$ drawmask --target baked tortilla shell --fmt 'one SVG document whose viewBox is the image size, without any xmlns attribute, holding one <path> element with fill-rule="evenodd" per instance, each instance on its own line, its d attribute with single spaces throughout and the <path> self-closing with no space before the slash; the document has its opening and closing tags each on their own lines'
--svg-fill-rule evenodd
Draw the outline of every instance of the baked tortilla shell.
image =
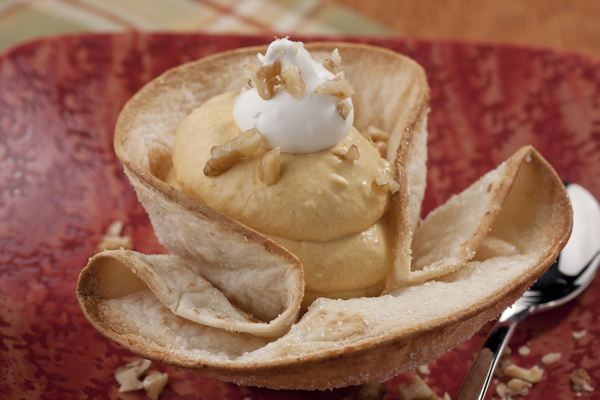
<svg viewBox="0 0 600 400">
<path fill-rule="evenodd" d="M 162 181 L 170 168 L 170 154 L 176 127 L 190 111 L 215 94 L 238 89 L 247 80 L 239 74 L 240 67 L 266 48 L 252 48 L 223 53 L 171 70 L 141 90 L 126 106 L 118 123 L 114 146 L 140 199 L 149 214 L 159 240 L 169 249 L 175 265 L 184 266 L 217 289 L 239 315 L 227 314 L 233 323 L 260 326 L 261 333 L 198 323 L 173 313 L 155 292 L 152 281 L 136 275 L 132 262 L 157 262 L 130 251 L 96 255 L 80 275 L 78 297 L 86 318 L 106 337 L 138 355 L 206 376 L 236 383 L 280 389 L 325 389 L 385 380 L 437 358 L 465 340 L 512 303 L 550 266 L 570 236 L 572 212 L 565 188 L 552 168 L 533 147 L 525 147 L 462 193 L 449 200 L 419 224 L 420 206 L 424 193 L 426 150 L 426 119 L 429 95 L 424 72 L 414 61 L 387 50 L 356 44 L 318 44 L 306 46 L 316 58 L 339 47 L 345 72 L 355 88 L 356 125 L 359 130 L 373 124 L 391 133 L 397 151 L 387 151 L 401 186 L 390 211 L 397 225 L 396 265 L 384 296 L 345 300 L 317 299 L 300 319 L 295 321 L 302 292 L 301 266 L 294 256 L 261 234 L 192 199 Z M 262 267 L 279 273 L 277 282 L 259 278 Z M 122 291 L 116 290 L 125 275 L 129 282 Z M 114 274 L 106 274 L 105 261 L 109 258 Z M 264 293 L 272 284 L 278 288 L 277 294 Z M 290 329 L 278 338 L 268 336 Z"/>
</svg>

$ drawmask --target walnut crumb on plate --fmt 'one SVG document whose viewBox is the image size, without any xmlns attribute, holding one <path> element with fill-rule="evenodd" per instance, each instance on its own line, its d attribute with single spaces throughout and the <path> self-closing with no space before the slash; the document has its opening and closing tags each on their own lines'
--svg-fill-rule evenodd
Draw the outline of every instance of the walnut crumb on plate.
<svg viewBox="0 0 600 400">
<path fill-rule="evenodd" d="M 522 356 L 526 356 L 530 354 L 531 352 L 530 348 L 524 345 L 522 346 L 520 346 L 517 351 L 518 351 L 518 354 Z"/>
<path fill-rule="evenodd" d="M 132 242 L 130 237 L 121 235 L 124 225 L 122 221 L 115 221 L 108 227 L 104 236 L 99 244 L 97 245 L 96 254 L 105 250 L 113 250 L 124 249 L 128 250 L 132 248 Z"/>
<path fill-rule="evenodd" d="M 130 392 L 144 389 L 148 397 L 154 400 L 158 399 L 168 381 L 168 374 L 154 370 L 150 370 L 151 364 L 150 360 L 140 358 L 116 369 L 114 376 L 120 386 L 118 392 Z M 143 380 L 139 379 L 144 376 Z"/>
<path fill-rule="evenodd" d="M 575 340 L 579 340 L 583 338 L 586 334 L 586 331 L 584 330 L 580 331 L 574 331 L 572 334 L 573 339 Z"/>
<path fill-rule="evenodd" d="M 591 379 L 589 375 L 586 370 L 580 368 L 575 370 L 571 376 L 572 389 L 577 392 L 585 391 L 590 392 L 594 390 L 589 384 L 590 379 Z"/>
<path fill-rule="evenodd" d="M 506 383 L 500 383 L 496 388 L 496 394 L 503 400 L 512 399 L 512 396 L 525 396 L 529 394 L 529 390 L 532 386 L 532 384 L 524 380 L 518 378 L 514 378 L 505 384 Z"/>
<path fill-rule="evenodd" d="M 429 375 L 431 372 L 428 366 L 426 365 L 422 365 L 417 368 L 417 372 L 421 375 Z"/>
<path fill-rule="evenodd" d="M 446 392 L 442 398 L 441 398 L 436 395 L 423 379 L 418 376 L 413 376 L 410 380 L 409 386 L 401 385 L 398 387 L 399 397 L 400 400 L 450 400 L 450 396 Z"/>
<path fill-rule="evenodd" d="M 522 368 L 514 364 L 512 364 L 504 368 L 504 372 L 509 376 L 513 378 L 518 378 L 531 383 L 538 383 L 541 381 L 544 371 L 543 369 L 536 365 L 529 369 Z"/>
<path fill-rule="evenodd" d="M 561 353 L 557 352 L 558 353 L 549 353 L 543 356 L 541 360 L 542 364 L 545 365 L 551 365 L 559 361 L 561 357 Z"/>
</svg>

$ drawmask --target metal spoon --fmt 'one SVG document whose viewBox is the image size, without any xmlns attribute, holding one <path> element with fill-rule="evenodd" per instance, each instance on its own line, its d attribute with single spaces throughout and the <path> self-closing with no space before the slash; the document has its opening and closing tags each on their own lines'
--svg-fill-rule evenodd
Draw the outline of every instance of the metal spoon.
<svg viewBox="0 0 600 400">
<path fill-rule="evenodd" d="M 578 296 L 592 281 L 600 265 L 600 206 L 594 197 L 582 187 L 576 184 L 567 184 L 567 189 L 573 208 L 573 230 L 569 240 L 556 261 L 516 303 L 501 314 L 494 329 L 478 354 L 460 388 L 455 400 L 483 400 L 497 364 L 517 324 L 530 314 L 559 306 Z"/>
</svg>

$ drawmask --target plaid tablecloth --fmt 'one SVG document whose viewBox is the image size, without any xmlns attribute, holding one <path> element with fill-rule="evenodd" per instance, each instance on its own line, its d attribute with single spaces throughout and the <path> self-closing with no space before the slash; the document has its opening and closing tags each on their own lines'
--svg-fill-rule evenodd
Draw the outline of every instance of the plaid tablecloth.
<svg viewBox="0 0 600 400">
<path fill-rule="evenodd" d="M 382 35 L 393 34 L 389 29 L 345 8 L 318 0 L 0 0 L 0 51 L 21 42 L 47 35 L 82 32 L 110 32 L 134 29 L 153 31 L 198 31 L 214 33 L 247 33 L 272 32 L 282 35 L 295 33 L 304 35 L 319 34 Z"/>
</svg>

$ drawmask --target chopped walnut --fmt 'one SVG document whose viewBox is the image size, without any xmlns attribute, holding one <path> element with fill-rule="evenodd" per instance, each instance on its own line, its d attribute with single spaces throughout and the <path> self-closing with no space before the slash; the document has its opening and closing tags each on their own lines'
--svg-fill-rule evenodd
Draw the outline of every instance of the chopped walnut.
<svg viewBox="0 0 600 400">
<path fill-rule="evenodd" d="M 512 396 L 524 396 L 529 394 L 529 390 L 532 386 L 532 384 L 523 380 L 517 378 L 513 378 L 507 383 L 501 383 L 496 386 L 496 394 L 503 400 L 507 400 L 512 399 Z"/>
<path fill-rule="evenodd" d="M 296 99 L 302 98 L 305 92 L 306 88 L 306 83 L 302 80 L 301 75 L 301 71 L 296 65 L 288 64 L 282 69 L 281 74 L 282 78 L 282 82 L 285 86 L 286 92 Z"/>
<path fill-rule="evenodd" d="M 348 148 L 344 145 L 339 144 L 335 146 L 331 149 L 332 153 L 341 159 L 352 161 L 357 161 L 360 157 L 360 152 L 357 146 L 353 144 Z"/>
<path fill-rule="evenodd" d="M 389 184 L 389 180 L 381 177 L 379 177 L 375 179 L 375 182 L 378 186 L 383 187 Z"/>
<path fill-rule="evenodd" d="M 509 399 L 508 390 L 506 386 L 506 384 L 501 382 L 501 383 L 498 384 L 495 389 L 496 394 L 500 397 L 501 400 L 507 400 Z"/>
<path fill-rule="evenodd" d="M 348 101 L 346 100 L 341 100 L 336 103 L 336 107 L 340 115 L 343 119 L 345 121 L 346 121 L 352 109 L 352 107 Z"/>
<path fill-rule="evenodd" d="M 331 59 L 338 67 L 341 66 L 342 58 L 340 54 L 338 49 L 337 48 L 333 50 Z"/>
<path fill-rule="evenodd" d="M 122 221 L 115 221 L 107 228 L 106 233 L 105 235 L 110 237 L 119 236 L 120 236 L 121 233 L 124 225 Z"/>
<path fill-rule="evenodd" d="M 120 385 L 119 392 L 125 392 L 136 391 L 144 388 L 147 396 L 154 400 L 157 400 L 168 380 L 168 374 L 157 371 L 149 371 L 151 364 L 151 360 L 142 359 L 138 359 L 130 363 L 120 367 L 115 372 L 115 378 Z M 145 375 L 144 380 L 139 380 L 142 375 Z"/>
<path fill-rule="evenodd" d="M 512 364 L 503 369 L 508 376 L 521 379 L 531 383 L 537 383 L 541 381 L 544 371 L 543 369 L 537 366 L 533 366 L 532 368 L 528 369 L 523 368 L 513 364 Z"/>
<path fill-rule="evenodd" d="M 162 392 L 164 388 L 168 381 L 168 374 L 154 370 L 149 372 L 146 376 L 143 381 L 143 387 L 145 390 L 147 396 L 154 400 L 157 400 L 159 396 Z"/>
<path fill-rule="evenodd" d="M 400 185 L 395 180 L 378 177 L 375 180 L 376 185 L 382 188 L 383 188 L 387 187 L 390 191 L 393 194 L 399 191 L 400 187 Z"/>
<path fill-rule="evenodd" d="M 345 155 L 342 157 L 350 161 L 355 161 L 359 160 L 360 156 L 360 153 L 358 148 L 356 145 L 352 144 Z"/>
<path fill-rule="evenodd" d="M 367 383 L 361 388 L 358 394 L 358 400 L 380 400 L 384 397 L 388 390 L 387 386 L 382 383 Z"/>
<path fill-rule="evenodd" d="M 394 194 L 399 191 L 400 187 L 399 183 L 397 181 L 393 180 L 391 180 L 388 185 L 389 185 L 389 187 L 391 194 Z"/>
<path fill-rule="evenodd" d="M 572 334 L 573 339 L 575 340 L 579 340 L 583 338 L 586 334 L 586 331 L 584 330 L 580 331 L 574 331 Z"/>
<path fill-rule="evenodd" d="M 242 133 L 237 137 L 220 146 L 216 146 L 211 149 L 211 157 L 207 162 L 204 168 L 204 174 L 207 176 L 216 176 L 221 174 L 246 157 L 247 157 L 259 150 L 262 142 L 262 137 L 257 129 L 253 128 Z"/>
<path fill-rule="evenodd" d="M 331 177 L 333 181 L 343 187 L 347 187 L 350 186 L 349 182 L 343 177 L 341 176 L 336 174 L 332 174 Z"/>
<path fill-rule="evenodd" d="M 338 67 L 332 59 L 328 58 L 324 58 L 321 63 L 324 68 L 330 72 L 334 74 L 337 74 L 338 70 Z"/>
<path fill-rule="evenodd" d="M 431 372 L 428 366 L 426 365 L 422 365 L 418 367 L 417 368 L 417 372 L 421 375 L 429 375 Z"/>
<path fill-rule="evenodd" d="M 561 357 L 561 353 L 548 353 L 542 357 L 541 362 L 544 365 L 551 365 L 559 361 Z"/>
<path fill-rule="evenodd" d="M 280 84 L 281 65 L 278 61 L 271 65 L 263 65 L 259 67 L 256 63 L 250 63 L 243 66 L 248 76 L 252 81 L 258 92 L 259 96 L 265 100 L 268 100 L 272 98 L 276 85 Z"/>
<path fill-rule="evenodd" d="M 331 58 L 324 58 L 324 59 L 321 63 L 325 69 L 326 69 L 334 74 L 337 74 L 342 60 L 339 52 L 337 48 L 332 52 L 332 54 Z"/>
<path fill-rule="evenodd" d="M 339 72 L 334 79 L 327 80 L 318 86 L 314 89 L 313 93 L 318 94 L 322 94 L 331 95 L 337 97 L 342 100 L 347 99 L 354 94 L 354 90 L 352 86 L 346 78 L 344 72 Z"/>
<path fill-rule="evenodd" d="M 138 359 L 134 361 L 118 368 L 115 372 L 115 378 L 120 385 L 119 392 L 126 392 L 138 390 L 144 387 L 143 383 L 138 378 L 149 369 L 152 361 L 144 359 Z"/>
<path fill-rule="evenodd" d="M 367 129 L 363 132 L 363 136 L 364 136 L 371 139 L 375 142 L 380 141 L 387 142 L 389 139 L 390 135 L 389 133 L 378 128 L 372 125 L 371 125 L 367 127 Z"/>
<path fill-rule="evenodd" d="M 281 170 L 281 160 L 280 156 L 281 152 L 279 147 L 278 147 L 271 150 L 265 154 L 262 158 L 260 163 L 258 167 L 259 175 L 260 180 L 268 186 L 275 184 L 278 180 L 280 176 Z"/>
<path fill-rule="evenodd" d="M 532 387 L 532 383 L 526 381 L 518 378 L 512 378 L 506 385 L 508 389 L 512 392 L 512 395 L 519 395 L 523 396 L 528 394 L 529 393 L 529 389 Z"/>
<path fill-rule="evenodd" d="M 101 241 L 97 246 L 96 253 L 106 250 L 131 249 L 132 247 L 132 242 L 130 236 L 120 236 L 123 228 L 123 222 L 119 221 L 115 221 L 108 227 L 104 236 Z"/>
<path fill-rule="evenodd" d="M 410 383 L 408 387 L 403 385 L 398 385 L 399 396 L 400 400 L 439 400 L 439 398 L 431 389 L 426 382 L 422 380 L 419 376 L 415 376 L 410 379 Z"/>
<path fill-rule="evenodd" d="M 526 356 L 530 354 L 531 352 L 530 348 L 524 345 L 522 346 L 520 346 L 517 351 L 518 351 L 518 354 L 522 356 Z"/>
<path fill-rule="evenodd" d="M 584 391 L 590 392 L 594 390 L 589 384 L 590 378 L 589 374 L 585 370 L 580 368 L 580 369 L 575 370 L 571 376 L 572 389 L 577 392 Z"/>
</svg>

